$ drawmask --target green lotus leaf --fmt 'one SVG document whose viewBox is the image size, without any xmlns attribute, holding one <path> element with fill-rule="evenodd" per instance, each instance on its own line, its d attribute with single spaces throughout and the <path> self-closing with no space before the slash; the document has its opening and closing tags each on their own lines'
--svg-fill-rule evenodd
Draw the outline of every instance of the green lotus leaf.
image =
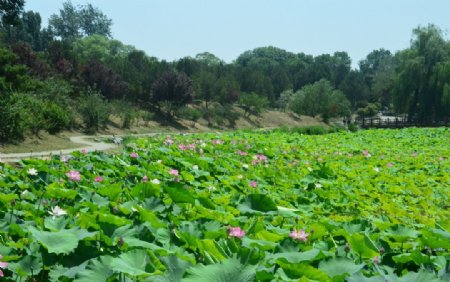
<svg viewBox="0 0 450 282">
<path fill-rule="evenodd" d="M 187 203 L 194 204 L 195 200 L 195 199 L 191 192 L 181 185 L 179 184 L 168 184 L 171 186 L 164 186 L 164 190 L 170 197 L 173 201 L 175 203 Z"/>
<path fill-rule="evenodd" d="M 31 277 L 31 275 L 38 275 L 42 269 L 43 265 L 42 257 L 38 256 L 34 256 L 28 255 L 21 258 L 20 261 L 16 262 L 9 263 L 8 268 L 10 270 L 14 272 L 17 276 L 28 278 L 26 277 Z"/>
<path fill-rule="evenodd" d="M 196 266 L 188 269 L 188 275 L 180 281 L 185 282 L 201 282 L 222 281 L 245 282 L 249 282 L 254 281 L 256 268 L 255 266 L 248 265 L 246 266 L 241 264 L 237 259 L 231 258 L 216 264 L 206 265 L 199 264 Z"/>
<path fill-rule="evenodd" d="M 349 243 L 352 251 L 359 255 L 363 258 L 372 258 L 379 255 L 379 251 L 378 249 L 370 238 L 365 234 L 357 233 L 353 233 L 349 239 Z"/>
<path fill-rule="evenodd" d="M 128 274 L 132 276 L 143 277 L 152 275 L 146 271 L 149 262 L 149 258 L 146 251 L 141 249 L 136 249 L 138 250 L 134 250 L 121 254 L 119 257 L 111 259 L 110 266 L 116 272 Z"/>
<path fill-rule="evenodd" d="M 77 247 L 80 240 L 77 235 L 73 230 L 60 230 L 56 232 L 39 231 L 33 227 L 29 227 L 28 229 L 31 233 L 34 239 L 38 241 L 43 246 L 47 249 L 49 253 L 62 254 L 68 254 L 74 250 Z"/>
<path fill-rule="evenodd" d="M 353 261 L 346 258 L 332 258 L 332 259 L 325 261 L 321 261 L 319 264 L 319 269 L 326 273 L 332 278 L 336 276 L 340 276 L 345 275 L 345 276 L 354 274 L 360 270 L 364 267 L 364 264 L 355 264 Z"/>
<path fill-rule="evenodd" d="M 272 254 L 267 257 L 268 260 L 285 261 L 289 263 L 293 263 L 294 264 L 306 261 L 314 261 L 316 260 L 324 257 L 321 253 L 321 251 L 317 249 L 311 249 L 311 250 L 303 252 L 283 252 Z"/>
<path fill-rule="evenodd" d="M 113 259 L 111 256 L 103 256 L 96 259 L 91 260 L 85 269 L 77 273 L 76 278 L 73 282 L 89 282 L 94 281 L 105 282 L 113 275 L 114 269 L 110 266 Z"/>
</svg>

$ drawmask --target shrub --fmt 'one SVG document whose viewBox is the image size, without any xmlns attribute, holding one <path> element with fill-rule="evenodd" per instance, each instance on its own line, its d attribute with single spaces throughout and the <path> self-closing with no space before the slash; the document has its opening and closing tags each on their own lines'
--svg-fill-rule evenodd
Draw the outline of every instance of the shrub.
<svg viewBox="0 0 450 282">
<path fill-rule="evenodd" d="M 44 101 L 32 95 L 28 94 L 21 93 L 13 94 L 18 98 L 17 105 L 20 109 L 21 113 L 23 114 L 23 118 L 25 125 L 25 131 L 29 130 L 33 134 L 38 135 L 41 130 L 45 130 L 46 126 L 46 122 L 44 117 L 44 113 L 45 105 Z"/>
<path fill-rule="evenodd" d="M 326 129 L 322 126 L 307 126 L 305 127 L 296 127 L 292 128 L 292 132 L 300 134 L 311 135 L 322 135 L 328 133 L 327 129 Z"/>
<path fill-rule="evenodd" d="M 149 123 L 149 122 L 153 120 L 155 116 L 154 117 L 154 113 L 147 111 L 145 111 L 141 113 L 141 117 L 146 124 L 147 127 Z"/>
<path fill-rule="evenodd" d="M 195 123 L 201 116 L 202 115 L 201 112 L 194 108 L 188 107 L 186 106 L 179 109 L 178 110 L 176 114 L 179 118 L 187 119 L 192 121 L 195 125 Z"/>
<path fill-rule="evenodd" d="M 348 129 L 350 132 L 354 132 L 358 131 L 358 127 L 357 125 L 353 123 L 349 123 L 348 125 Z"/>
<path fill-rule="evenodd" d="M 378 103 L 368 103 L 367 106 L 358 109 L 357 112 L 358 116 L 363 117 L 370 117 L 375 115 L 380 111 L 381 105 Z"/>
<path fill-rule="evenodd" d="M 221 126 L 235 127 L 236 121 L 241 117 L 240 113 L 235 110 L 231 105 L 227 104 L 225 105 L 217 104 L 213 106 L 215 107 L 202 108 L 202 113 L 203 117 L 208 121 L 208 126 L 212 126 L 215 124 Z"/>
<path fill-rule="evenodd" d="M 253 93 L 243 93 L 240 97 L 240 101 L 239 101 L 241 106 L 244 110 L 245 111 L 244 115 L 248 116 L 253 115 L 259 115 L 269 104 L 269 102 L 266 97 L 264 97 L 260 96 L 255 93 L 251 92 Z"/>
<path fill-rule="evenodd" d="M 3 143 L 18 141 L 23 139 L 26 128 L 25 122 L 23 118 L 23 114 L 19 105 L 17 102 L 19 97 L 10 93 L 0 93 L 0 142 Z"/>
<path fill-rule="evenodd" d="M 276 102 L 276 107 L 283 111 L 285 111 L 288 107 L 290 101 L 294 95 L 295 94 L 292 89 L 290 89 L 283 91 L 280 95 L 280 96 Z"/>
<path fill-rule="evenodd" d="M 122 100 L 114 100 L 111 104 L 113 111 L 113 113 L 121 118 L 122 123 L 121 127 L 124 128 L 130 128 L 133 123 L 138 117 L 138 113 L 128 101 Z"/>
<path fill-rule="evenodd" d="M 105 126 L 109 120 L 110 113 L 111 111 L 110 106 L 99 93 L 92 90 L 89 87 L 85 94 L 80 101 L 80 105 L 79 110 L 86 129 L 88 132 L 93 133 L 97 131 L 101 126 Z"/>
<path fill-rule="evenodd" d="M 70 128 L 71 120 L 71 113 L 66 111 L 62 107 L 55 103 L 50 102 L 46 102 L 44 110 L 43 115 L 45 122 L 45 128 L 50 134 L 54 134 L 66 129 Z"/>
</svg>

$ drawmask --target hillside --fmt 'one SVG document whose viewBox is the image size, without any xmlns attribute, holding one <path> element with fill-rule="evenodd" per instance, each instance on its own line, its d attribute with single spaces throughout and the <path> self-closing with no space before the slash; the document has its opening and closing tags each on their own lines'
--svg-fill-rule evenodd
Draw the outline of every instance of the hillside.
<svg viewBox="0 0 450 282">
<path fill-rule="evenodd" d="M 201 132 L 223 130 L 228 130 L 232 129 L 224 126 L 208 127 L 208 122 L 204 119 L 200 119 L 194 123 L 191 121 L 183 119 L 177 119 L 169 125 L 163 125 L 159 122 L 153 121 L 146 122 L 141 119 L 136 122 L 128 129 L 124 129 L 120 128 L 120 119 L 113 117 L 108 126 L 102 129 L 95 135 L 88 135 L 94 138 L 99 135 L 124 135 L 165 132 Z M 74 130 L 70 131 L 66 131 L 53 135 L 43 132 L 38 135 L 28 135 L 23 142 L 16 144 L 11 144 L 0 146 L 0 153 L 4 154 L 19 153 L 27 153 L 54 150 L 58 150 L 74 148 L 80 148 L 82 145 L 71 142 L 69 137 L 76 136 L 86 135 L 82 130 Z M 245 129 L 275 127 L 279 127 L 284 126 L 295 127 L 321 125 L 326 127 L 326 124 L 315 118 L 307 116 L 299 116 L 292 113 L 268 110 L 263 112 L 259 117 L 252 116 L 249 118 L 241 116 L 236 122 L 234 129 Z M 241 109 L 235 108 L 236 112 Z"/>
</svg>

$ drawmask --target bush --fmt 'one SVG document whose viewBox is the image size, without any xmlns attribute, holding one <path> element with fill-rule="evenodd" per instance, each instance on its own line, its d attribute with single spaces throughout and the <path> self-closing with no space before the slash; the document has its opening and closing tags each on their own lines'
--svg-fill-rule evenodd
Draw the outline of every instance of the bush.
<svg viewBox="0 0 450 282">
<path fill-rule="evenodd" d="M 276 102 L 276 104 L 275 102 L 277 108 L 283 111 L 286 111 L 290 102 L 290 101 L 294 95 L 295 94 L 292 89 L 290 89 L 283 91 L 280 95 L 280 96 Z"/>
<path fill-rule="evenodd" d="M 289 133 L 294 133 L 308 135 L 320 135 L 338 132 L 342 130 L 341 128 L 337 127 L 332 127 L 328 128 L 321 126 L 312 126 L 298 127 L 294 127 L 290 128 L 286 126 L 282 126 L 282 127 L 275 129 L 274 131 L 278 132 Z"/>
<path fill-rule="evenodd" d="M 269 104 L 269 102 L 266 97 L 264 97 L 260 96 L 255 93 L 251 92 L 253 93 L 242 93 L 242 94 L 239 101 L 241 106 L 244 110 L 245 111 L 244 115 L 248 116 L 253 115 L 259 115 Z"/>
<path fill-rule="evenodd" d="M 97 131 L 102 126 L 106 126 L 110 116 L 111 110 L 110 106 L 99 93 L 92 90 L 88 89 L 85 94 L 80 101 L 79 111 L 85 127 L 88 132 L 93 133 Z"/>
<path fill-rule="evenodd" d="M 369 103 L 363 108 L 359 108 L 357 111 L 358 116 L 363 117 L 370 117 L 375 115 L 380 111 L 381 105 L 378 103 Z"/>
<path fill-rule="evenodd" d="M 193 108 L 185 106 L 183 107 L 182 107 L 176 112 L 176 116 L 180 117 L 179 118 L 191 120 L 195 125 L 195 123 L 202 115 L 201 112 L 194 108 Z"/>
<path fill-rule="evenodd" d="M 203 108 L 202 111 L 203 116 L 208 122 L 208 126 L 212 126 L 215 124 L 219 126 L 235 127 L 237 121 L 241 116 L 239 112 L 235 111 L 231 105 L 223 105 L 217 104 L 213 107 Z"/>
<path fill-rule="evenodd" d="M 350 132 L 354 132 L 358 131 L 358 127 L 357 125 L 353 123 L 349 123 L 348 125 L 348 129 Z"/>
<path fill-rule="evenodd" d="M 298 127 L 292 128 L 292 132 L 295 133 L 309 135 L 322 135 L 328 133 L 327 129 L 326 129 L 322 126 L 308 126 L 306 127 Z"/>
<path fill-rule="evenodd" d="M 145 111 L 141 113 L 141 117 L 146 124 L 147 127 L 149 123 L 149 122 L 153 120 L 154 120 L 155 115 L 154 114 L 154 113 L 147 111 Z"/>
<path fill-rule="evenodd" d="M 23 114 L 23 118 L 25 125 L 25 131 L 29 130 L 33 134 L 38 135 L 41 130 L 45 130 L 46 126 L 46 122 L 44 117 L 44 113 L 45 105 L 44 101 L 30 94 L 19 93 L 14 95 L 18 98 L 17 105 L 20 109 L 21 113 Z"/>
<path fill-rule="evenodd" d="M 121 128 L 130 128 L 133 123 L 138 117 L 138 113 L 128 101 L 122 100 L 114 100 L 111 104 L 113 111 L 113 113 L 121 118 L 122 122 Z"/>
<path fill-rule="evenodd" d="M 45 122 L 45 128 L 50 134 L 54 134 L 66 129 L 70 128 L 71 120 L 71 113 L 66 111 L 62 107 L 55 103 L 47 102 L 44 109 L 43 115 Z"/>
<path fill-rule="evenodd" d="M 0 142 L 3 143 L 18 141 L 23 139 L 25 130 L 26 130 L 26 125 L 23 117 L 23 113 L 18 103 L 18 96 L 8 93 L 0 93 Z"/>
</svg>

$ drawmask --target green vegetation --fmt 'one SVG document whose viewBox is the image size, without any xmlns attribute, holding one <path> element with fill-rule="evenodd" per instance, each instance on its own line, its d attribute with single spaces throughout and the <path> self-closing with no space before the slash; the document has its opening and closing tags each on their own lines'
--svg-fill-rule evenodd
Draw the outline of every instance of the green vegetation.
<svg viewBox="0 0 450 282">
<path fill-rule="evenodd" d="M 88 131 L 98 130 L 108 119 L 91 124 L 91 110 L 86 110 L 85 92 L 96 91 L 102 96 L 103 113 L 109 112 L 111 117 L 121 117 L 120 127 L 128 128 L 138 117 L 137 112 L 165 123 L 171 123 L 173 118 L 183 115 L 194 121 L 200 118 L 198 112 L 182 109 L 186 107 L 198 110 L 211 126 L 233 126 L 241 111 L 233 111 L 233 103 L 242 106 L 245 116 L 258 115 L 268 107 L 319 117 L 326 121 L 334 117 L 355 114 L 366 117 L 382 111 L 406 115 L 411 122 L 426 123 L 448 120 L 450 115 L 450 44 L 438 27 L 431 25 L 414 29 L 410 47 L 394 54 L 384 49 L 371 51 L 359 64 L 359 69 L 351 69 L 351 59 L 345 51 L 315 56 L 290 52 L 274 47 L 263 47 L 243 52 L 233 63 L 226 63 L 213 54 L 207 52 L 169 62 L 152 57 L 111 37 L 112 19 L 90 4 L 74 6 L 70 1 L 63 3 L 61 11 L 50 16 L 47 27 L 42 25 L 41 15 L 32 11 L 23 11 L 24 1 L 1 1 L 0 3 L 0 105 L 8 105 L 8 109 L 0 113 L 7 125 L 0 124 L 0 142 L 17 142 L 30 133 L 37 135 L 43 130 L 55 133 L 67 128 L 83 128 Z M 45 113 L 38 108 L 47 104 L 51 112 Z M 17 96 L 26 97 L 27 103 L 18 103 Z M 33 113 L 33 123 L 25 117 Z M 125 107 L 116 107 L 121 103 Z M 202 106 L 187 105 L 191 103 Z"/>
<path fill-rule="evenodd" d="M 221 277 L 227 281 L 302 281 L 448 281 L 450 259 L 450 165 L 449 130 L 444 128 L 430 129 L 412 129 L 399 130 L 370 130 L 353 133 L 343 132 L 312 136 L 293 132 L 272 131 L 160 136 L 147 139 L 127 139 L 123 152 L 113 155 L 97 152 L 76 152 L 69 156 L 55 156 L 50 160 L 25 160 L 15 167 L 0 164 L 0 255 L 4 281 L 110 281 L 127 280 L 150 281 L 216 281 Z"/>
</svg>

